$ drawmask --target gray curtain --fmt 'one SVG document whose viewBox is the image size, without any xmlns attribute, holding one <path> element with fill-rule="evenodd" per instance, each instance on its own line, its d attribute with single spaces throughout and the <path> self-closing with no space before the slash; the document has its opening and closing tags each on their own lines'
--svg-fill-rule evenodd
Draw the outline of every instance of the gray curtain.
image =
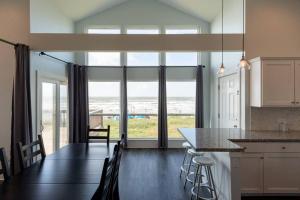
<svg viewBox="0 0 300 200">
<path fill-rule="evenodd" d="M 168 137 L 167 118 L 167 109 L 166 90 L 166 69 L 164 66 L 160 66 L 159 69 L 159 97 L 158 116 L 158 144 L 159 148 L 168 148 Z"/>
<path fill-rule="evenodd" d="M 123 68 L 123 73 L 121 87 L 122 87 L 121 90 L 121 134 L 124 134 L 125 146 L 126 147 L 127 147 L 128 141 L 128 135 L 127 130 L 128 122 L 127 97 L 127 68 L 125 65 Z"/>
<path fill-rule="evenodd" d="M 197 67 L 196 74 L 196 110 L 195 123 L 195 127 L 198 128 L 203 128 L 204 126 L 204 115 L 203 110 L 204 106 L 203 97 L 203 67 L 205 67 L 201 65 Z"/>
<path fill-rule="evenodd" d="M 20 142 L 24 144 L 29 144 L 32 140 L 32 120 L 31 105 L 30 74 L 30 51 L 28 46 L 20 44 L 15 46 L 16 63 L 15 74 L 13 85 L 12 104 L 12 111 L 11 134 L 11 166 L 12 174 L 17 174 L 20 170 L 20 165 L 18 157 L 17 147 L 17 143 Z"/>
<path fill-rule="evenodd" d="M 88 114 L 88 88 L 87 71 L 87 67 L 73 64 L 68 64 L 68 88 L 69 94 L 68 99 L 69 97 L 69 143 L 83 143 L 87 141 Z"/>
</svg>

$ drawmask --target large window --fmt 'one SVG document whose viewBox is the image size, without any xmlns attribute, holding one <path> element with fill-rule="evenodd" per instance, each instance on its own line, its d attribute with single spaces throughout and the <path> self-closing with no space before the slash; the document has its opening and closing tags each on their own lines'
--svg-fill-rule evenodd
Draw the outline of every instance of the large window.
<svg viewBox="0 0 300 200">
<path fill-rule="evenodd" d="M 158 138 L 158 126 L 157 128 L 158 120 L 157 116 L 158 112 L 158 81 L 154 82 L 128 82 L 127 86 L 128 90 L 128 138 Z"/>
<path fill-rule="evenodd" d="M 168 134 L 169 138 L 181 138 L 181 136 L 178 132 L 177 128 L 190 128 L 195 127 L 195 99 L 196 85 L 195 81 L 184 82 L 182 81 L 167 81 L 167 100 L 168 122 Z"/>
<path fill-rule="evenodd" d="M 111 132 L 110 137 L 114 139 L 119 138 L 119 130 L 120 108 L 120 82 L 91 82 L 90 80 L 89 85 L 89 123 L 91 128 L 105 128 L 110 124 Z"/>
</svg>

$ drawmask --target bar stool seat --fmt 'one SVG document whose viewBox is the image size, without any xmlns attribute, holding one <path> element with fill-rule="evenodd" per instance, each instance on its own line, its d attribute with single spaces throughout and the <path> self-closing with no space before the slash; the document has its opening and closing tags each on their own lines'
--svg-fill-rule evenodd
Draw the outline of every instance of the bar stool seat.
<svg viewBox="0 0 300 200">
<path fill-rule="evenodd" d="M 204 156 L 204 152 L 199 152 L 192 148 L 191 147 L 188 151 L 188 155 L 189 154 L 193 156 Z"/>
<path fill-rule="evenodd" d="M 183 142 L 182 145 L 183 148 L 191 148 L 191 145 L 187 142 Z"/>
</svg>

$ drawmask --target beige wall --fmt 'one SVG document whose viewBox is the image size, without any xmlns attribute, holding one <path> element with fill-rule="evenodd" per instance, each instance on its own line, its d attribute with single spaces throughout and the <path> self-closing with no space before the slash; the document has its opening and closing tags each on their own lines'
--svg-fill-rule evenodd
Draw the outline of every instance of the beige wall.
<svg viewBox="0 0 300 200">
<path fill-rule="evenodd" d="M 11 116 L 11 100 L 13 75 L 15 66 L 15 59 L 14 50 L 13 46 L 5 45 L 7 44 L 0 43 L 0 146 L 5 147 L 7 152 L 11 151 L 10 150 Z M 16 42 L 28 43 L 29 23 L 29 5 L 28 0 L 0 0 L 0 37 L 11 41 Z"/>
<path fill-rule="evenodd" d="M 248 0 L 247 5 L 246 48 L 246 54 L 249 59 L 259 56 L 284 57 L 300 57 L 300 0 Z M 290 128 L 294 130 L 300 130 L 299 122 L 300 110 L 298 109 L 284 108 L 251 108 L 248 113 L 248 117 L 251 118 L 251 129 L 256 130 L 277 130 L 279 121 L 285 120 Z"/>
<path fill-rule="evenodd" d="M 300 39 L 299 35 L 300 31 L 300 0 L 247 0 L 247 22 L 246 33 L 247 31 L 246 40 L 247 38 L 246 47 L 247 57 L 251 59 L 258 56 L 269 56 L 274 57 L 278 56 L 285 57 L 300 57 Z"/>
</svg>

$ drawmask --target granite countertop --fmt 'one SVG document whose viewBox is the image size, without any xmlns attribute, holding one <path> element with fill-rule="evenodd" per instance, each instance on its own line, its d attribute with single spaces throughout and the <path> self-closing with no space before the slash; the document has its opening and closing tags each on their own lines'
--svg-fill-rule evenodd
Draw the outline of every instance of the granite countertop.
<svg viewBox="0 0 300 200">
<path fill-rule="evenodd" d="M 244 151 L 244 148 L 238 145 L 233 142 L 300 142 L 300 132 L 289 132 L 285 133 L 276 131 L 248 131 L 240 129 L 234 128 L 202 128 L 198 129 L 194 128 L 179 128 L 178 130 L 182 135 L 196 150 L 201 151 L 231 152 L 239 152 Z"/>
</svg>

